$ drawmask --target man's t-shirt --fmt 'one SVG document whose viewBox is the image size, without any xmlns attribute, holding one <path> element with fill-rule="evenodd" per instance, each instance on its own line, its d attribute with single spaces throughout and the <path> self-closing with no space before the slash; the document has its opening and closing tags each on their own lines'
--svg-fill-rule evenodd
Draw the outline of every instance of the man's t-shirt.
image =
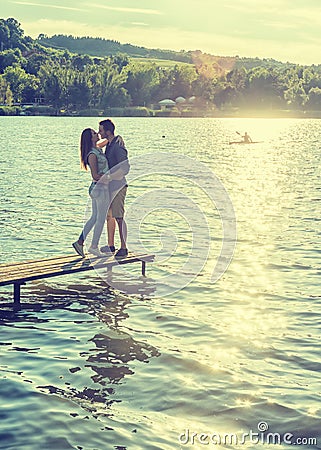
<svg viewBox="0 0 321 450">
<path fill-rule="evenodd" d="M 123 140 L 121 136 L 117 135 L 119 136 L 115 136 L 111 143 L 106 146 L 105 154 L 108 162 L 108 166 L 111 173 L 115 172 L 119 167 L 126 175 L 129 171 L 130 167 L 128 159 L 128 153 Z M 111 191 L 119 190 L 121 188 L 127 185 L 126 177 L 122 177 L 124 178 L 120 180 L 112 180 L 109 185 Z"/>
</svg>

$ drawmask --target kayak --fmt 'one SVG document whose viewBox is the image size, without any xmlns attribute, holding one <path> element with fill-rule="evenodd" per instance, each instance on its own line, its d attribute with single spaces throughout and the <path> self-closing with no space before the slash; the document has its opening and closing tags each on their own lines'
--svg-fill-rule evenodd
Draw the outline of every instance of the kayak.
<svg viewBox="0 0 321 450">
<path fill-rule="evenodd" d="M 250 142 L 238 141 L 233 141 L 228 143 L 230 144 L 228 145 L 235 144 L 254 144 L 261 143 L 264 141 L 254 141 Z"/>
</svg>

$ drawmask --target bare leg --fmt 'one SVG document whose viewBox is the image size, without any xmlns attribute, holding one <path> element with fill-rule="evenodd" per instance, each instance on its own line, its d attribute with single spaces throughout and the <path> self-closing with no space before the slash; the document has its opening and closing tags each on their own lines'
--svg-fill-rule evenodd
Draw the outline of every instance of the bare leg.
<svg viewBox="0 0 321 450">
<path fill-rule="evenodd" d="M 121 244 L 121 248 L 126 249 L 127 230 L 127 227 L 126 223 L 123 218 L 116 218 L 118 225 L 119 233 Z"/>
<path fill-rule="evenodd" d="M 107 219 L 107 228 L 108 242 L 108 246 L 114 246 L 114 238 L 115 234 L 116 222 L 114 218 L 112 217 L 112 213 L 111 209 L 108 210 Z"/>
</svg>

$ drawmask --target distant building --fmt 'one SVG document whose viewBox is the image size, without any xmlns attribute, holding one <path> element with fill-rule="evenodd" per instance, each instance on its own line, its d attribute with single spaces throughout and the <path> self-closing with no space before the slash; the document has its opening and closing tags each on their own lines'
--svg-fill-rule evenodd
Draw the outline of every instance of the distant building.
<svg viewBox="0 0 321 450">
<path fill-rule="evenodd" d="M 176 102 L 170 99 L 165 99 L 158 102 L 159 107 L 160 105 L 161 110 L 166 110 L 171 109 L 176 106 Z"/>
<path fill-rule="evenodd" d="M 172 110 L 176 106 L 179 110 L 186 109 L 190 110 L 195 104 L 196 97 L 194 96 L 190 97 L 187 99 L 181 96 L 177 96 L 179 97 L 176 97 L 175 101 L 171 99 L 164 99 L 158 102 L 158 108 L 159 106 L 161 110 Z"/>
<path fill-rule="evenodd" d="M 175 103 L 178 105 L 182 105 L 182 104 L 186 103 L 186 99 L 184 97 L 180 96 L 175 99 Z"/>
</svg>

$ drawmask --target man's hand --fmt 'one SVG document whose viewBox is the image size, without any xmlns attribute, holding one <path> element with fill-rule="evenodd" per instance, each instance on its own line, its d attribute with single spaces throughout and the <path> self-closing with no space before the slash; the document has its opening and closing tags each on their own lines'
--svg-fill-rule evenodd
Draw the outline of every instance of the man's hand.
<svg viewBox="0 0 321 450">
<path fill-rule="evenodd" d="M 111 174 L 111 179 L 114 180 L 122 180 L 124 176 L 124 174 L 122 170 L 121 169 L 117 169 L 116 171 Z"/>
<path fill-rule="evenodd" d="M 123 171 L 120 169 L 119 169 L 114 172 L 113 173 L 109 172 L 105 174 L 100 177 L 99 182 L 103 183 L 104 184 L 108 184 L 110 181 L 115 180 L 122 180 L 124 176 Z"/>
</svg>

